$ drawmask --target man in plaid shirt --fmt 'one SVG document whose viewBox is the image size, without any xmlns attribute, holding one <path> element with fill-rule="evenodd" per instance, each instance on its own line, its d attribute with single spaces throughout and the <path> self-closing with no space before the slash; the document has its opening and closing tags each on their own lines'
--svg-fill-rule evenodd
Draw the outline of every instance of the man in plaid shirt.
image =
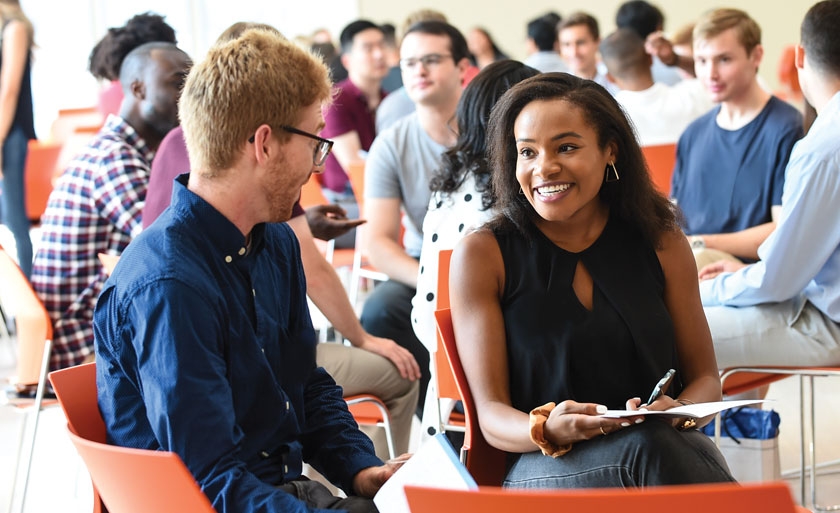
<svg viewBox="0 0 840 513">
<path fill-rule="evenodd" d="M 153 155 L 163 137 L 177 125 L 177 99 L 191 62 L 186 54 L 171 43 L 154 42 L 142 45 L 127 55 L 121 67 L 120 80 L 125 96 L 119 116 L 109 116 L 103 127 L 84 150 L 69 165 L 56 184 L 43 217 L 41 240 L 35 257 L 31 281 L 52 319 L 54 331 L 50 368 L 54 370 L 78 364 L 93 356 L 94 339 L 92 317 L 97 298 L 107 277 L 97 257 L 98 253 L 120 254 L 132 239 L 142 230 L 141 217 Z"/>
</svg>

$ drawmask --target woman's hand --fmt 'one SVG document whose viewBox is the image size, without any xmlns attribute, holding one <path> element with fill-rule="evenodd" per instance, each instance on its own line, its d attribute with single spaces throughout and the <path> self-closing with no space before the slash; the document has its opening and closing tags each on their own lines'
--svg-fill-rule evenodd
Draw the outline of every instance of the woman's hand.
<svg viewBox="0 0 840 513">
<path fill-rule="evenodd" d="M 571 400 L 567 400 L 560 403 L 552 410 L 544 427 L 544 435 L 546 439 L 560 446 L 593 438 L 597 436 L 604 436 L 629 426 L 637 419 L 623 418 L 618 419 L 606 418 L 599 416 L 607 411 L 606 406 L 590 403 L 580 403 Z M 631 404 L 628 400 L 628 409 Z"/>
</svg>

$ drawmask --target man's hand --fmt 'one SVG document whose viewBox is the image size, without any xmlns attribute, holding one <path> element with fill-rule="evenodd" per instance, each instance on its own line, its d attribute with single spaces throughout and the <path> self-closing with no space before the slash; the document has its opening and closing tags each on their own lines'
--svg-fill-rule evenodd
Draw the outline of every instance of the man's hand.
<svg viewBox="0 0 840 513">
<path fill-rule="evenodd" d="M 391 361 L 399 371 L 402 378 L 414 381 L 420 378 L 421 374 L 419 366 L 414 357 L 408 350 L 389 339 L 377 337 L 366 333 L 361 343 L 357 347 L 381 356 Z"/>
<path fill-rule="evenodd" d="M 674 52 L 672 43 L 667 39 L 663 31 L 657 31 L 648 35 L 645 42 L 645 49 L 648 54 L 658 57 L 662 62 L 668 66 L 675 66 L 678 62 L 678 55 Z"/>
<path fill-rule="evenodd" d="M 331 204 L 329 205 L 318 205 L 310 207 L 305 210 L 305 214 L 307 222 L 314 237 L 327 241 L 340 236 L 357 226 L 367 222 L 363 219 L 349 220 L 346 217 L 346 211 L 338 205 Z"/>
<path fill-rule="evenodd" d="M 381 487 L 400 467 L 404 463 L 411 457 L 411 454 L 406 453 L 392 460 L 388 460 L 384 465 L 377 467 L 369 467 L 358 472 L 353 480 L 353 487 L 356 495 L 372 499 Z"/>
<path fill-rule="evenodd" d="M 711 279 L 721 274 L 733 272 L 747 266 L 748 264 L 726 260 L 721 260 L 707 265 L 700 270 L 698 274 L 698 277 L 700 281 Z"/>
</svg>

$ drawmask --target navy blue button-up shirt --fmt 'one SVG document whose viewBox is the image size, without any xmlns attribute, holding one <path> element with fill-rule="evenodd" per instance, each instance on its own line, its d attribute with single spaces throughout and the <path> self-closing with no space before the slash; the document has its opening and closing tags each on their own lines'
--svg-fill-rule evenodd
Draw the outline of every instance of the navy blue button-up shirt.
<svg viewBox="0 0 840 513">
<path fill-rule="evenodd" d="M 303 459 L 343 489 L 352 492 L 352 478 L 361 469 L 381 464 L 369 439 L 359 431 L 342 397 L 342 391 L 324 369 L 315 366 L 315 340 L 305 295 L 305 283 L 296 236 L 285 224 L 260 224 L 253 229 L 250 249 L 246 249 L 244 235 L 217 210 L 185 187 L 187 174 L 176 180 L 170 209 L 129 245 L 101 295 L 94 315 L 99 403 L 111 444 L 177 452 L 219 512 L 286 512 L 309 511 L 304 503 L 277 489 L 278 485 L 300 476 Z"/>
</svg>

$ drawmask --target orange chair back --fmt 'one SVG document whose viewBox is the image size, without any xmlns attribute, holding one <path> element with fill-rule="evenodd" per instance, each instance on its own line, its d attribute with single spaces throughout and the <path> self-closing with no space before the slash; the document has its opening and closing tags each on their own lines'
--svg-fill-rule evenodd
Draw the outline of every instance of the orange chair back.
<svg viewBox="0 0 840 513">
<path fill-rule="evenodd" d="M 307 182 L 303 186 L 301 190 L 301 195 L 299 201 L 301 207 L 305 209 L 312 206 L 320 205 L 324 205 L 329 203 L 322 193 L 320 185 L 316 178 L 316 175 L 313 174 Z"/>
<path fill-rule="evenodd" d="M 211 513 L 215 511 L 177 454 L 170 452 L 135 449 L 115 446 L 89 440 L 70 431 L 69 436 L 84 462 L 108 510 L 115 513 L 146 513 L 150 512 L 171 513 L 182 512 Z"/>
<path fill-rule="evenodd" d="M 100 413 L 97 400 L 96 367 L 95 362 L 54 371 L 49 374 L 49 378 L 56 395 L 68 421 L 68 427 L 72 432 L 89 440 L 106 443 L 106 428 Z"/>
<path fill-rule="evenodd" d="M 32 140 L 28 145 L 28 151 L 25 168 L 25 180 L 26 208 L 28 220 L 38 223 L 46 208 L 49 196 L 53 189 L 53 181 L 62 145 L 56 142 L 44 142 Z"/>
<path fill-rule="evenodd" d="M 76 131 L 78 127 L 96 127 L 97 131 L 104 123 L 104 116 L 99 112 L 98 107 L 94 107 L 74 108 L 59 110 L 57 117 L 52 124 L 50 132 L 50 139 L 59 143 L 63 143 L 68 138 Z"/>
<path fill-rule="evenodd" d="M 676 161 L 676 144 L 664 144 L 666 145 L 645 146 L 641 148 L 649 169 L 650 174 L 655 186 L 660 192 L 666 196 L 670 196 L 671 188 L 671 179 Z"/>
<path fill-rule="evenodd" d="M 359 207 L 360 215 L 363 211 L 364 191 L 364 180 L 365 166 L 364 162 L 354 162 L 347 167 L 349 168 L 345 170 L 348 176 L 357 203 Z"/>
<path fill-rule="evenodd" d="M 458 353 L 452 324 L 451 313 L 449 309 L 443 309 L 435 312 L 439 336 L 443 343 L 450 367 L 463 402 L 466 419 L 465 436 L 461 453 L 465 453 L 464 463 L 477 484 L 487 486 L 497 486 L 501 484 L 504 474 L 506 453 L 489 445 L 482 435 L 474 402 Z"/>
<path fill-rule="evenodd" d="M 439 333 L 438 336 L 438 346 L 435 356 L 435 361 L 437 377 L 438 393 L 441 398 L 448 398 L 461 399 L 461 395 L 455 380 L 455 377 L 451 369 L 444 345 Z M 452 250 L 441 250 L 438 255 L 438 261 L 437 309 L 448 309 L 450 305 L 449 296 L 449 272 Z"/>
<path fill-rule="evenodd" d="M 545 511 L 598 512 L 620 511 L 624 513 L 646 513 L 671 512 L 676 510 L 711 511 L 718 513 L 741 513 L 751 511 L 760 511 L 764 513 L 793 513 L 800 510 L 794 505 L 789 487 L 783 482 L 740 484 L 733 483 L 654 487 L 633 489 L 606 489 L 531 491 L 485 487 L 471 491 L 428 488 L 406 485 L 405 492 L 411 513 L 438 513 L 442 511 L 453 511 L 493 513 L 508 513 L 512 511 Z"/>
<path fill-rule="evenodd" d="M 5 250 L 0 247 L 0 283 L 3 289 L 4 296 L 15 299 L 8 306 L 9 312 L 15 319 L 17 331 L 18 349 L 18 356 L 15 383 L 23 385 L 34 385 L 40 382 L 42 363 L 44 359 L 45 341 L 52 340 L 53 328 L 49 316 L 43 305 L 28 281 L 18 266 Z"/>
</svg>

